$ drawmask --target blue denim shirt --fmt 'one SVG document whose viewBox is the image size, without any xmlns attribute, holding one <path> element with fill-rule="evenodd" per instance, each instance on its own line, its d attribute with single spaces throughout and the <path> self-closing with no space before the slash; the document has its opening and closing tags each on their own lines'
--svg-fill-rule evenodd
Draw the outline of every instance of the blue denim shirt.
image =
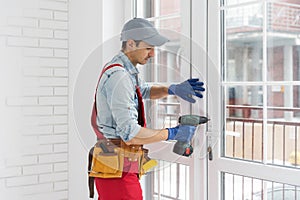
<svg viewBox="0 0 300 200">
<path fill-rule="evenodd" d="M 109 69 L 102 75 L 102 77 L 97 87 L 96 99 L 97 113 L 97 125 L 100 131 L 108 138 L 120 138 L 127 142 L 137 135 L 141 127 L 138 123 L 138 102 L 135 85 L 137 85 L 136 78 L 139 72 L 137 68 L 132 64 L 126 55 L 122 52 L 121 52 L 113 58 L 105 67 L 117 63 L 122 65 L 124 67 L 116 66 Z M 142 93 L 143 99 L 150 99 L 150 91 L 151 87 L 146 84 L 139 79 L 138 81 Z"/>
</svg>

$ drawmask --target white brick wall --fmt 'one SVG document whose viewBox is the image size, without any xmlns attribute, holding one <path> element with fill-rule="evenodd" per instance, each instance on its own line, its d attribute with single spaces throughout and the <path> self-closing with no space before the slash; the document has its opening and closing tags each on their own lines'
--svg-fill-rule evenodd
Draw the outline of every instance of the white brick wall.
<svg viewBox="0 0 300 200">
<path fill-rule="evenodd" d="M 43 57 L 53 57 L 53 49 L 41 48 L 25 48 L 23 49 L 24 53 L 24 57 L 25 56 L 31 57 L 30 56 L 34 57 L 38 56 Z"/>
<path fill-rule="evenodd" d="M 41 47 L 50 48 L 65 49 L 69 48 L 68 47 L 68 41 L 66 40 L 50 39 L 41 39 L 39 40 L 40 44 Z"/>
<path fill-rule="evenodd" d="M 4 124 L 1 128 L 0 141 L 0 199 L 29 200 L 41 199 L 45 200 L 68 199 L 68 129 L 68 106 L 69 56 L 68 31 L 69 23 L 69 0 L 3 0 L 4 4 L 0 4 L 0 56 L 6 59 L 0 59 L 0 89 L 2 93 L 0 99 L 0 121 Z M 10 150 L 2 151 L 3 146 L 14 148 L 11 153 L 3 154 L 1 152 L 10 152 Z M 5 134 L 13 135 L 16 141 L 8 139 Z M 15 143 L 22 145 L 15 149 Z M 10 114 L 15 112 L 18 116 Z"/>
<path fill-rule="evenodd" d="M 26 17 L 32 18 L 45 19 L 53 19 L 53 11 L 49 10 L 45 10 L 29 9 L 24 9 L 23 12 L 23 16 Z"/>
<path fill-rule="evenodd" d="M 23 36 L 33 37 L 46 38 L 53 38 L 53 30 L 44 29 L 36 28 L 23 28 Z"/>
<path fill-rule="evenodd" d="M 55 31 L 54 32 L 54 37 L 60 39 L 64 39 L 68 38 L 68 32 L 67 31 L 57 30 Z"/>
</svg>

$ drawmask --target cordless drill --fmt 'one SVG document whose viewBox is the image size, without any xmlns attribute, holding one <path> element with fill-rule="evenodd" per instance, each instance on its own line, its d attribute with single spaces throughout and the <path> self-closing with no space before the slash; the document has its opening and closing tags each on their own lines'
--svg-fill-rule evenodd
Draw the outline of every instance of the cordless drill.
<svg viewBox="0 0 300 200">
<path fill-rule="evenodd" d="M 193 115 L 184 115 L 178 118 L 180 119 L 178 120 L 179 124 L 183 125 L 187 125 L 196 126 L 200 124 L 203 124 L 208 122 L 208 118 L 203 116 Z M 181 141 L 177 141 L 174 146 L 173 148 L 173 152 L 180 155 L 189 157 L 193 152 L 193 148 L 191 144 L 191 141 L 185 142 Z"/>
</svg>

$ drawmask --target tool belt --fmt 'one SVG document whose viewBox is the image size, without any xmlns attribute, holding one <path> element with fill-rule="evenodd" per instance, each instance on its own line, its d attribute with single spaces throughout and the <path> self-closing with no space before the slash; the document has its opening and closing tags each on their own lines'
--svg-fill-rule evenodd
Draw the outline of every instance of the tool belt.
<svg viewBox="0 0 300 200">
<path fill-rule="evenodd" d="M 133 173 L 137 173 L 139 178 L 143 175 L 153 167 L 157 166 L 157 161 L 153 160 L 148 157 L 148 149 L 143 148 L 143 145 L 127 145 L 123 140 L 119 139 L 99 139 L 96 144 L 92 148 L 89 153 L 89 162 L 88 166 L 89 174 L 89 179 L 90 197 L 93 196 L 94 190 L 93 186 L 95 177 L 100 178 L 121 178 L 123 173 L 124 172 Z"/>
</svg>

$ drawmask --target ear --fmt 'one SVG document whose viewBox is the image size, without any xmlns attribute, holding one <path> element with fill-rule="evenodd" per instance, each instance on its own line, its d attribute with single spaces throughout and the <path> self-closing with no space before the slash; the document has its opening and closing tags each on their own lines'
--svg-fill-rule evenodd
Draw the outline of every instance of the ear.
<svg viewBox="0 0 300 200">
<path fill-rule="evenodd" d="M 134 48 L 136 45 L 135 41 L 130 39 L 130 40 L 127 41 L 127 46 L 128 44 L 129 48 Z"/>
</svg>

